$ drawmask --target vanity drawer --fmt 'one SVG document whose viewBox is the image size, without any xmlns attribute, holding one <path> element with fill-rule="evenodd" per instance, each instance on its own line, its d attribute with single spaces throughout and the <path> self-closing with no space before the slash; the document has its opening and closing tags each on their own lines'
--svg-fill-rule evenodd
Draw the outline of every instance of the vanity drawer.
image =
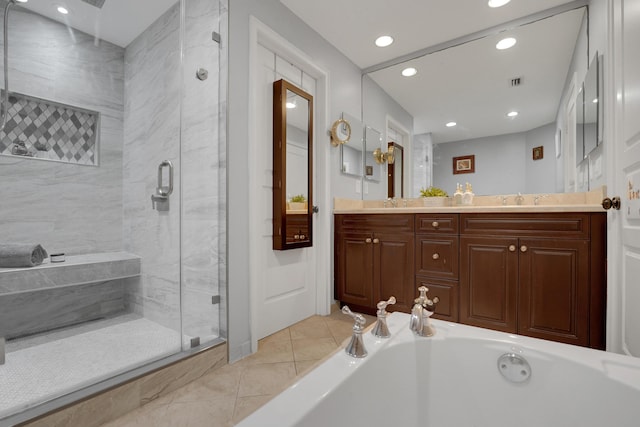
<svg viewBox="0 0 640 427">
<path fill-rule="evenodd" d="M 508 214 L 494 213 L 492 214 L 460 214 L 460 234 L 469 235 L 516 236 L 530 236 L 560 238 L 590 238 L 590 214 L 576 213 L 528 213 Z"/>
<path fill-rule="evenodd" d="M 414 214 L 338 214 L 334 216 L 335 222 L 335 228 L 336 232 L 353 231 L 361 231 L 374 232 L 378 231 L 403 232 L 414 232 Z"/>
<path fill-rule="evenodd" d="M 439 277 L 449 279 L 458 279 L 459 253 L 459 240 L 458 236 L 418 235 L 416 237 L 416 255 L 415 270 L 416 274 Z"/>
<path fill-rule="evenodd" d="M 423 276 L 416 276 L 416 289 L 421 286 L 426 286 L 429 290 L 427 294 L 428 298 L 432 299 L 437 296 L 440 300 L 436 305 L 435 312 L 432 317 L 436 319 L 458 322 L 459 318 L 458 311 L 458 283 L 454 281 L 450 281 L 437 279 L 428 278 Z"/>
<path fill-rule="evenodd" d="M 432 213 L 434 214 L 416 214 L 415 219 L 416 233 L 423 233 L 452 234 L 457 234 L 459 229 L 458 219 L 459 221 L 459 214 Z"/>
</svg>

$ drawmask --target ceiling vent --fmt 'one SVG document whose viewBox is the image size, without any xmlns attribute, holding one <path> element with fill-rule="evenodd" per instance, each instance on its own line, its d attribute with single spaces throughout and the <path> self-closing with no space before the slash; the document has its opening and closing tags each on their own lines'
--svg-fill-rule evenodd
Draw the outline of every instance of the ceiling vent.
<svg viewBox="0 0 640 427">
<path fill-rule="evenodd" d="M 93 6 L 101 9 L 103 6 L 105 2 L 105 0 L 80 0 L 82 1 Z"/>
<path fill-rule="evenodd" d="M 516 87 L 521 85 L 522 83 L 522 78 L 520 77 L 515 77 L 510 80 L 510 86 L 512 87 Z"/>
</svg>

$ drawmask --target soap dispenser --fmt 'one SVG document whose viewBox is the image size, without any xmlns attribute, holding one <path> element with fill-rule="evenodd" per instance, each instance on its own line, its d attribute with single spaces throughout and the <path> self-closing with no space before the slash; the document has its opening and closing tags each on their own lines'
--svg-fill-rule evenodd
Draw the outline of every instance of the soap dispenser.
<svg viewBox="0 0 640 427">
<path fill-rule="evenodd" d="M 459 205 L 462 204 L 463 197 L 462 186 L 460 183 L 457 183 L 456 186 L 456 190 L 454 194 L 454 203 L 455 205 Z"/>
<path fill-rule="evenodd" d="M 465 191 L 462 196 L 462 203 L 465 205 L 472 205 L 473 201 L 474 193 L 472 192 L 472 188 L 471 184 L 467 182 Z"/>
</svg>

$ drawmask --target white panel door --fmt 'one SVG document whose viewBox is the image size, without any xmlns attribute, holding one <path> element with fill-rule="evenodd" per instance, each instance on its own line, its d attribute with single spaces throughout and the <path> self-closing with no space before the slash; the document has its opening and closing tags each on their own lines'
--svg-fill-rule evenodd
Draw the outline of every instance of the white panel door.
<svg viewBox="0 0 640 427">
<path fill-rule="evenodd" d="M 619 286 L 620 315 L 614 324 L 619 322 L 621 327 L 621 349 L 612 348 L 612 350 L 621 350 L 630 355 L 640 357 L 640 276 L 640 119 L 640 56 L 637 51 L 640 44 L 640 0 L 619 0 L 614 2 L 614 60 L 616 99 L 615 122 L 615 137 L 612 141 L 615 161 L 615 187 L 610 195 L 619 195 L 622 200 L 622 210 L 610 214 L 611 226 L 616 228 L 613 232 L 617 241 L 609 244 L 610 259 L 614 255 L 609 267 L 615 269 L 614 273 L 619 273 L 619 278 L 608 286 Z M 609 328 L 609 332 L 617 332 Z"/>
<path fill-rule="evenodd" d="M 278 67 L 282 62 L 269 50 L 259 45 L 260 70 L 256 92 L 258 127 L 256 134 L 257 142 L 256 162 L 260 188 L 256 205 L 259 209 L 257 215 L 261 224 L 259 235 L 251 237 L 251 244 L 258 245 L 258 250 L 253 252 L 259 258 L 254 261 L 258 269 L 255 308 L 256 318 L 251 320 L 255 323 L 256 338 L 260 339 L 315 314 L 316 310 L 316 251 L 314 247 L 280 251 L 272 250 L 272 178 L 273 174 L 272 137 L 272 112 L 273 82 L 283 77 L 314 96 L 315 80 L 306 77 L 301 83 L 301 73 L 289 64 Z M 294 151 L 300 148 L 291 146 Z"/>
</svg>

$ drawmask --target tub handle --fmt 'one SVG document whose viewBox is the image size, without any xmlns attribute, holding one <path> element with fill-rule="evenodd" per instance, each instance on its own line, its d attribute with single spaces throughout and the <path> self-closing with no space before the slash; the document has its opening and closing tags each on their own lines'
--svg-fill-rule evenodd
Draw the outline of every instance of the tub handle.
<svg viewBox="0 0 640 427">
<path fill-rule="evenodd" d="M 346 304 L 342 309 L 342 312 L 352 317 L 356 321 L 352 329 L 353 333 L 350 341 L 344 351 L 350 356 L 356 358 L 363 358 L 368 354 L 365 348 L 362 335 L 366 321 L 363 315 L 358 313 L 353 313 Z"/>
<path fill-rule="evenodd" d="M 386 338 L 390 337 L 390 333 L 386 321 L 387 314 L 386 309 L 387 306 L 396 303 L 396 299 L 393 295 L 386 301 L 382 301 L 378 302 L 377 307 L 377 320 L 375 325 L 371 332 L 375 336 L 381 338 Z"/>
</svg>

